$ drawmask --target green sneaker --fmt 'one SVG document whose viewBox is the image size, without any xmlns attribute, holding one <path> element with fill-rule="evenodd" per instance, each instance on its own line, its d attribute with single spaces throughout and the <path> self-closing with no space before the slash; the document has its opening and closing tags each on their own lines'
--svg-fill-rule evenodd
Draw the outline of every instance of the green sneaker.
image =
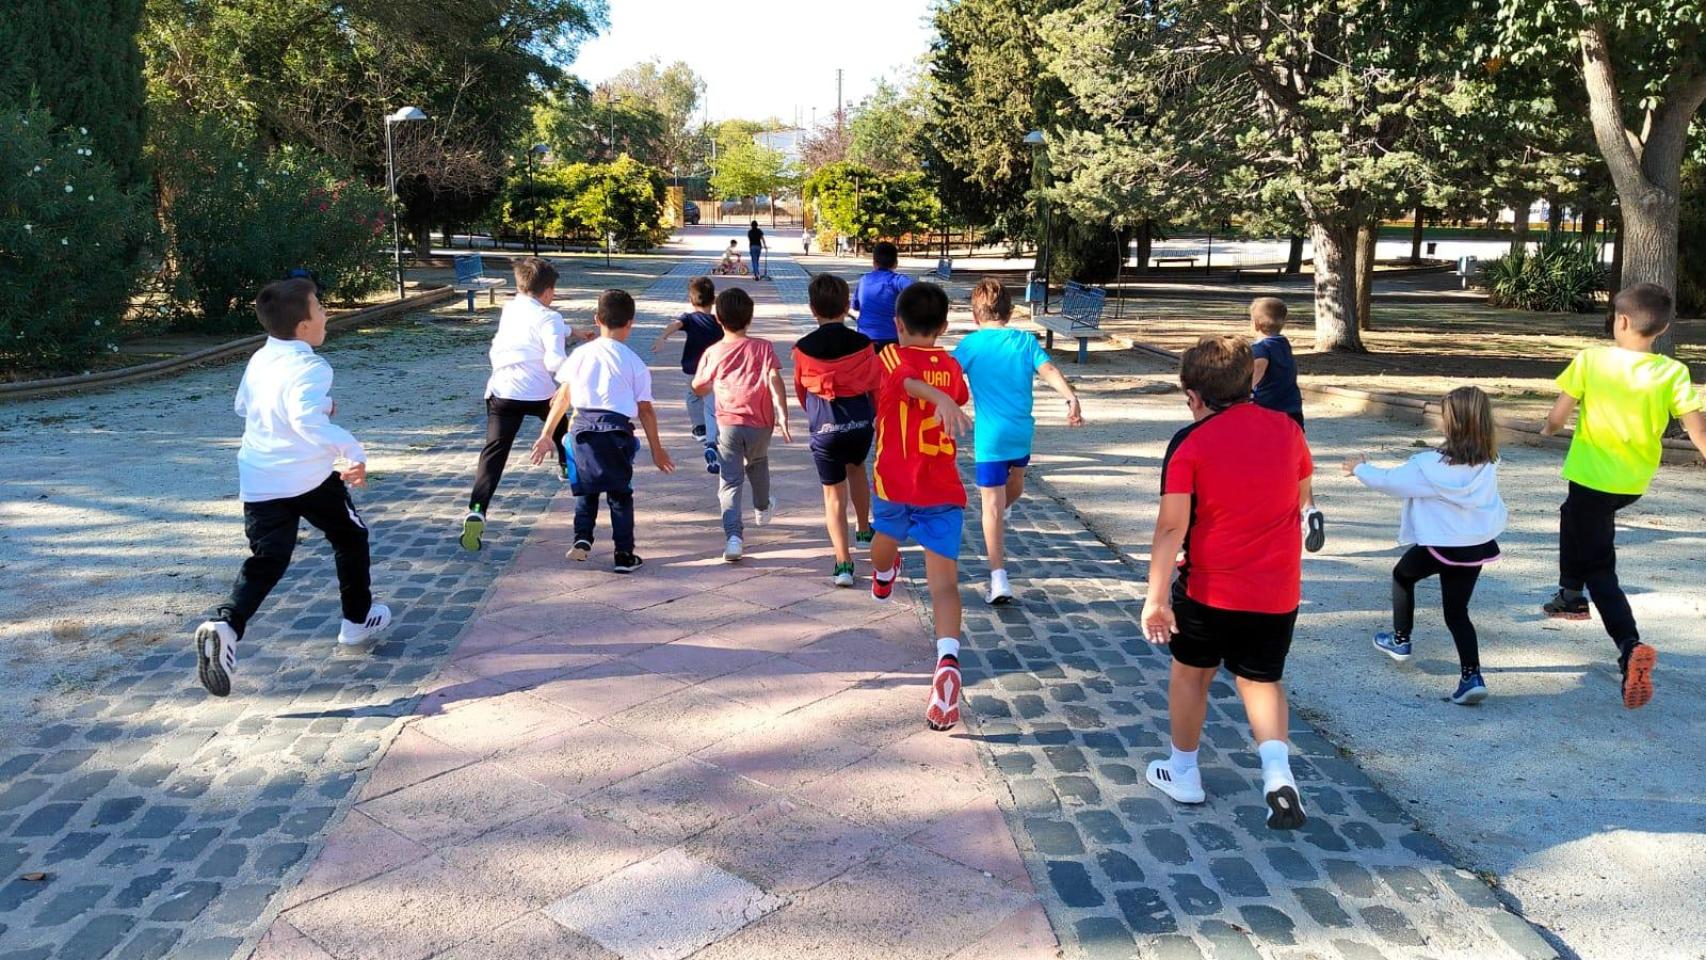
<svg viewBox="0 0 1706 960">
<path fill-rule="evenodd" d="M 874 530 L 856 530 L 854 535 L 856 544 L 862 546 L 867 546 L 871 544 L 874 538 Z"/>
<path fill-rule="evenodd" d="M 852 588 L 855 584 L 855 566 L 853 562 L 849 561 L 835 563 L 832 579 L 836 587 Z"/>
<path fill-rule="evenodd" d="M 465 519 L 459 541 L 460 547 L 469 552 L 477 552 L 481 549 L 484 526 L 484 515 L 478 511 L 470 511 Z"/>
</svg>

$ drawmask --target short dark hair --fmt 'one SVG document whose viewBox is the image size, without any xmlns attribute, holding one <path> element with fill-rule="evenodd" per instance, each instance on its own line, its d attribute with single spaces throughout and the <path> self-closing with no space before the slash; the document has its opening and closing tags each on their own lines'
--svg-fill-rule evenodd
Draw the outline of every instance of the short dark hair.
<svg viewBox="0 0 1706 960">
<path fill-rule="evenodd" d="M 1259 297 L 1252 301 L 1250 308 L 1250 315 L 1256 329 L 1266 335 L 1273 336 L 1283 331 L 1287 321 L 1288 311 L 1284 301 L 1276 297 Z"/>
<path fill-rule="evenodd" d="M 738 287 L 729 287 L 717 294 L 715 310 L 718 322 L 725 330 L 741 331 L 750 325 L 754 310 L 753 300 L 745 290 Z"/>
<path fill-rule="evenodd" d="M 314 282 L 306 278 L 293 278 L 272 283 L 262 288 L 256 297 L 255 307 L 260 323 L 270 336 L 281 340 L 295 340 L 298 326 L 311 318 L 311 305 L 317 294 Z"/>
<path fill-rule="evenodd" d="M 949 298 L 942 288 L 930 282 L 917 282 L 904 288 L 897 299 L 895 308 L 896 316 L 902 327 L 911 335 L 923 337 L 939 335 L 948 324 Z"/>
<path fill-rule="evenodd" d="M 850 301 L 849 285 L 840 277 L 826 273 L 815 275 L 808 286 L 808 297 L 812 314 L 817 318 L 830 319 L 843 317 L 848 313 Z"/>
<path fill-rule="evenodd" d="M 1250 397 L 1253 359 L 1250 345 L 1243 337 L 1228 335 L 1202 337 L 1196 345 L 1186 350 L 1181 359 L 1180 379 L 1183 388 L 1197 393 L 1205 405 L 1218 411 Z"/>
<path fill-rule="evenodd" d="M 620 329 L 629 326 L 634 320 L 636 311 L 635 303 L 631 295 L 625 290 L 612 288 L 602 292 L 597 302 L 596 315 L 598 322 L 611 329 Z"/>
<path fill-rule="evenodd" d="M 981 323 L 990 321 L 1005 322 L 1010 319 L 1013 305 L 1011 297 L 1000 280 L 993 277 L 983 277 L 973 288 L 970 295 L 970 301 L 974 320 Z"/>
<path fill-rule="evenodd" d="M 898 265 L 899 253 L 895 243 L 884 241 L 876 244 L 873 249 L 873 262 L 878 268 L 891 269 Z"/>
<path fill-rule="evenodd" d="M 711 307 L 715 300 L 716 294 L 715 285 L 709 277 L 703 276 L 695 276 L 688 283 L 688 298 L 690 303 L 697 307 L 704 308 Z"/>
<path fill-rule="evenodd" d="M 558 270 L 549 262 L 539 257 L 528 256 L 517 258 L 513 263 L 513 273 L 518 291 L 536 297 L 555 287 L 559 277 Z"/>
<path fill-rule="evenodd" d="M 1627 315 L 1635 332 L 1646 337 L 1656 337 L 1669 326 L 1675 305 L 1674 299 L 1668 290 L 1656 283 L 1639 283 L 1623 289 L 1612 300 L 1612 316 Z"/>
</svg>

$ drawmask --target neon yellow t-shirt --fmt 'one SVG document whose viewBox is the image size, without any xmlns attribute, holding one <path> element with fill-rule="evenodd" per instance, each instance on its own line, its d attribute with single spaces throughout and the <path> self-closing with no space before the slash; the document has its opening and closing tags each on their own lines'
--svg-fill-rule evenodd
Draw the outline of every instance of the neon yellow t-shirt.
<svg viewBox="0 0 1706 960">
<path fill-rule="evenodd" d="M 1662 449 L 1661 438 L 1671 418 L 1702 409 L 1702 402 L 1685 365 L 1667 356 L 1615 347 L 1599 347 L 1581 351 L 1555 380 L 1561 390 L 1579 402 L 1577 423 L 1562 471 L 1563 478 L 1605 493 L 1643 495 L 1659 465 Z"/>
</svg>

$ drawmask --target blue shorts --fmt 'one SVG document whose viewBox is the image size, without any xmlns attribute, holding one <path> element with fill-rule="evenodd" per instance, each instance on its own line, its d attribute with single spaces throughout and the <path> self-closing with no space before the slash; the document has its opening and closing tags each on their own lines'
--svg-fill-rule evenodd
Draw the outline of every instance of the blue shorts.
<svg viewBox="0 0 1706 960">
<path fill-rule="evenodd" d="M 958 561 L 964 521 L 964 508 L 956 506 L 913 507 L 873 497 L 872 504 L 872 525 L 875 530 L 903 543 L 910 538 L 928 551 Z"/>
<path fill-rule="evenodd" d="M 1005 486 L 1011 469 L 1022 469 L 1028 466 L 1032 456 L 1028 455 L 1017 459 L 981 462 L 975 464 L 976 485 L 981 488 Z"/>
</svg>

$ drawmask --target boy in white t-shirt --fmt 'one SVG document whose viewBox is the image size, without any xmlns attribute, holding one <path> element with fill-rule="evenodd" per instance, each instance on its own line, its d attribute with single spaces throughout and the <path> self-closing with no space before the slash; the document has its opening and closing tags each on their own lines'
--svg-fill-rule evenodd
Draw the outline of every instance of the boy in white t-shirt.
<svg viewBox="0 0 1706 960">
<path fill-rule="evenodd" d="M 676 468 L 660 441 L 653 403 L 651 375 L 644 361 L 627 344 L 635 314 L 634 299 L 625 291 L 610 288 L 599 297 L 596 316 L 600 337 L 575 351 L 556 371 L 559 387 L 531 453 L 532 462 L 539 465 L 557 446 L 558 426 L 572 407 L 570 458 L 565 462 L 571 489 L 577 499 L 574 527 L 575 542 L 566 557 L 580 562 L 588 559 L 592 546 L 600 493 L 609 504 L 615 553 L 613 571 L 630 574 L 644 562 L 635 552 L 632 479 L 634 459 L 640 447 L 632 426 L 636 418 L 646 434 L 653 462 L 665 474 Z"/>
<path fill-rule="evenodd" d="M 477 463 L 476 474 L 459 543 L 471 553 L 480 549 L 491 500 L 504 473 L 514 440 L 527 416 L 546 418 L 557 386 L 553 375 L 566 360 L 565 339 L 569 332 L 560 313 L 551 309 L 559 272 L 549 262 L 537 257 L 521 257 L 513 265 L 517 293 L 504 307 L 489 353 L 493 370 L 485 391 L 487 411 L 486 441 Z M 555 435 L 557 457 L 566 477 L 567 458 L 562 445 L 564 426 Z M 596 332 L 573 333 L 578 339 L 591 340 Z"/>
</svg>

